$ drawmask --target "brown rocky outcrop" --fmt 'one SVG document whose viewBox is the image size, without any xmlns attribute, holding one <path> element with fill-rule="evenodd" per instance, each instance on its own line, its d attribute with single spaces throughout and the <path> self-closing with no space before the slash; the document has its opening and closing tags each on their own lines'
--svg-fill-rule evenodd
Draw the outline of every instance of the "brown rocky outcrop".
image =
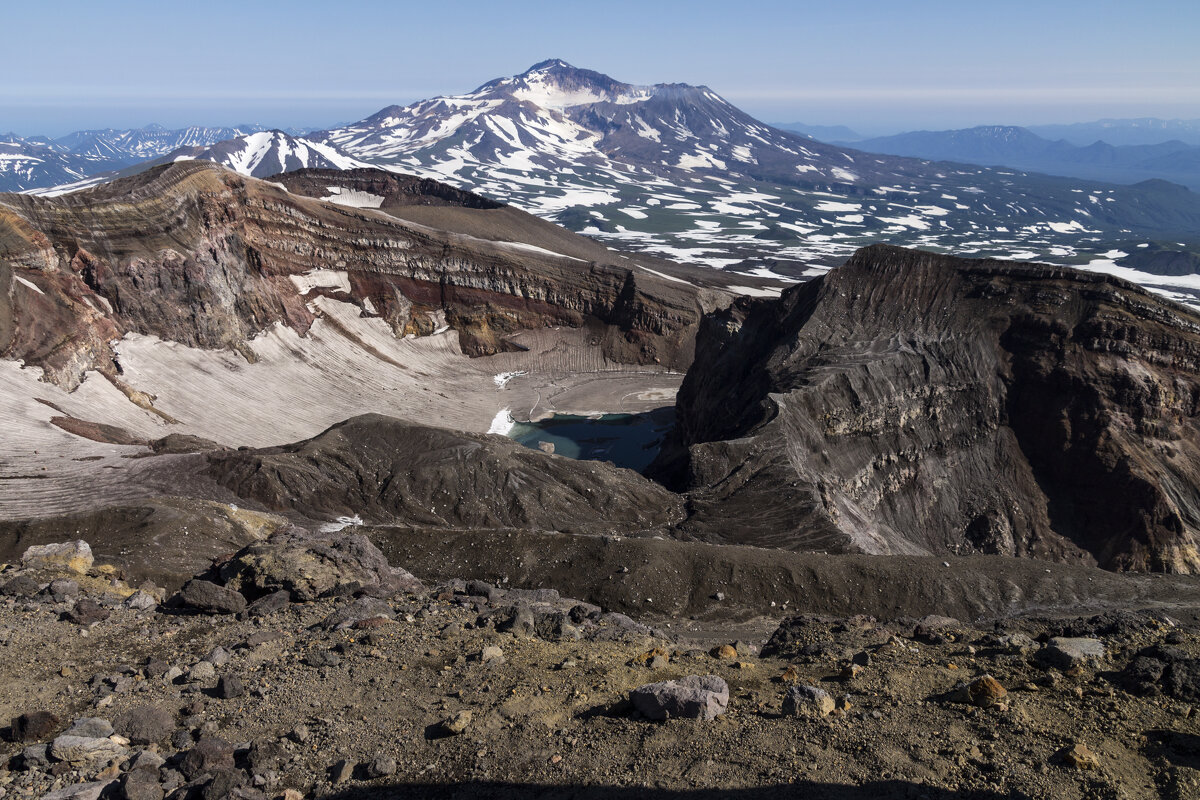
<svg viewBox="0 0 1200 800">
<path fill-rule="evenodd" d="M 677 442 L 657 467 L 690 495 L 687 534 L 706 540 L 839 552 L 947 554 L 981 552 L 1095 563 L 1110 569 L 1200 572 L 1200 315 L 1116 278 L 1049 266 L 970 260 L 874 245 L 822 278 L 790 290 L 778 301 L 744 301 L 705 320 L 698 340 L 697 359 L 679 394 Z"/>
<path fill-rule="evenodd" d="M 242 350 L 248 338 L 277 323 L 305 332 L 320 311 L 309 302 L 321 294 L 360 306 L 363 314 L 383 317 L 398 334 L 432 332 L 441 316 L 460 331 L 462 348 L 468 355 L 484 355 L 511 348 L 505 335 L 526 327 L 602 325 L 605 354 L 615 361 L 683 368 L 690 362 L 693 334 L 702 312 L 719 302 L 720 294 L 653 274 L 587 240 L 520 212 L 434 182 L 366 170 L 327 178 L 383 192 L 392 211 L 342 207 L 288 191 L 282 184 L 246 178 L 209 163 L 182 162 L 55 199 L 9 194 L 0 199 L 0 356 L 43 367 L 50 379 L 70 388 L 88 368 L 118 374 L 110 343 L 131 331 L 197 347 Z M 313 285 L 303 292 L 290 278 L 315 270 L 343 272 L 348 286 Z M 299 191 L 323 177 L 317 170 L 289 179 Z M 405 206 L 415 210 L 412 222 L 397 216 Z"/>
</svg>

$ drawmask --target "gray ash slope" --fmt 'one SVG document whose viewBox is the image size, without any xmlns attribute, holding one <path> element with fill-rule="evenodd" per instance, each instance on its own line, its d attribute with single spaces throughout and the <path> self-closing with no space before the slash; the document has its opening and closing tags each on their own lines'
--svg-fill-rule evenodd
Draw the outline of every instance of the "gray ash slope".
<svg viewBox="0 0 1200 800">
<path fill-rule="evenodd" d="M 1200 317 L 1116 278 L 1044 266 L 968 260 L 881 246 L 864 249 L 842 267 L 771 302 L 744 301 L 707 317 L 698 337 L 697 357 L 679 393 L 677 440 L 656 468 L 688 493 L 690 516 L 682 530 L 701 539 L 804 549 L 898 553 L 988 552 L 1099 564 L 1109 568 L 1197 572 L 1200 486 Z"/>
</svg>

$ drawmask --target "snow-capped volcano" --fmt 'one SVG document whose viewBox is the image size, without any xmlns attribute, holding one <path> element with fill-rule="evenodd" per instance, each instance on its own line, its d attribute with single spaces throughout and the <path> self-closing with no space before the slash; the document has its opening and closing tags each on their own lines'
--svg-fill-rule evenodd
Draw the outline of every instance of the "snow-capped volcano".
<svg viewBox="0 0 1200 800">
<path fill-rule="evenodd" d="M 572 166 L 615 168 L 633 164 L 651 172 L 705 168 L 725 170 L 732 164 L 759 165 L 761 155 L 773 163 L 782 153 L 805 173 L 844 182 L 858 178 L 841 165 L 821 165 L 823 147 L 757 122 L 705 87 L 671 84 L 635 87 L 590 70 L 578 69 L 558 59 L 541 62 L 520 75 L 490 81 L 468 94 L 436 98 L 405 107 L 391 106 L 357 124 L 313 136 L 361 158 L 404 165 L 430 167 L 446 177 L 458 176 L 467 165 L 494 165 L 515 169 L 559 169 Z"/>
<path fill-rule="evenodd" d="M 555 59 L 537 64 L 519 75 L 493 80 L 468 93 L 386 108 L 354 125 L 309 135 L 365 162 L 445 180 L 517 206 L 613 244 L 679 260 L 765 274 L 770 270 L 799 276 L 814 265 L 839 263 L 859 246 L 880 241 L 956 252 L 1078 264 L 1108 257 L 1133 235 L 1186 231 L 1200 236 L 1200 198 L 1163 183 L 1121 187 L 999 169 L 874 154 L 819 142 L 760 123 L 706 87 L 674 83 L 638 87 Z"/>
</svg>

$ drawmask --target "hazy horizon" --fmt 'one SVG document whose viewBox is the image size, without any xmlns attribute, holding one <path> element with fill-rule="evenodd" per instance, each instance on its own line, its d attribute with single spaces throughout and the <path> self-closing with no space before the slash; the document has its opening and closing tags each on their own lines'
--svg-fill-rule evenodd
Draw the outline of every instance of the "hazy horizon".
<svg viewBox="0 0 1200 800">
<path fill-rule="evenodd" d="M 829 5 L 749 0 L 733 16 L 719 3 L 610 1 L 602 14 L 546 2 L 521 2 L 500 6 L 471 0 L 448 8 L 373 2 L 346 2 L 331 22 L 329 6 L 310 2 L 235 3 L 218 0 L 203 12 L 142 2 L 32 4 L 5 11 L 11 30 L 55 30 L 53 52 L 36 36 L 17 37 L 10 45 L 9 78 L 0 89 L 0 132 L 56 137 L 80 129 L 253 123 L 282 128 L 319 128 L 361 119 L 388 105 L 467 92 L 490 79 L 518 73 L 551 56 L 635 84 L 678 82 L 706 85 L 745 111 L 766 122 L 844 125 L 867 135 L 922 129 L 963 128 L 986 124 L 1034 125 L 1088 122 L 1104 118 L 1200 119 L 1200 60 L 1189 39 L 1200 26 L 1200 9 L 1164 2 L 1129 4 L 1066 1 L 1049 6 L 1023 0 L 986 8 L 929 0 L 902 5 L 866 0 L 847 10 Z"/>
</svg>

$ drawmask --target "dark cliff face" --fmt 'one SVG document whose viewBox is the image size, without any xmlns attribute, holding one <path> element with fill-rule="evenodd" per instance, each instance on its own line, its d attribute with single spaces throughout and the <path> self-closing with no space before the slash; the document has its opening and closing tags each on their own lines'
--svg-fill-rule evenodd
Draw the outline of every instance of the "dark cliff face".
<svg viewBox="0 0 1200 800">
<path fill-rule="evenodd" d="M 885 553 L 994 553 L 1096 563 L 1107 568 L 1200 572 L 1200 316 L 1115 278 L 1046 266 L 969 260 L 874 245 L 821 279 L 788 291 L 779 301 L 743 301 L 706 319 L 698 336 L 696 360 L 678 397 L 678 442 L 658 468 L 690 494 L 690 518 L 683 530 L 699 538 L 799 549 Z"/>
<path fill-rule="evenodd" d="M 468 355 L 486 355 L 512 348 L 505 335 L 523 328 L 600 323 L 606 355 L 616 361 L 686 368 L 701 310 L 698 288 L 610 262 L 616 258 L 588 241 L 543 223 L 559 239 L 545 244 L 504 241 L 406 221 L 384 211 L 335 206 L 206 164 L 185 161 L 97 188 L 52 199 L 6 194 L 0 202 L 0 356 L 44 367 L 50 380 L 73 387 L 86 369 L 114 370 L 109 342 L 131 331 L 197 347 L 238 349 L 255 334 L 277 323 L 305 332 L 318 312 L 311 303 L 319 294 L 358 305 L 364 314 L 381 316 L 397 334 L 433 332 L 440 315 L 459 331 L 462 348 Z M 429 201 L 439 213 L 521 215 L 450 187 L 367 172 L 351 175 L 353 184 L 380 190 L 398 206 Z M 314 270 L 344 271 L 350 291 L 317 287 L 302 292 L 291 279 Z M 564 254 L 556 241 L 577 247 L 582 255 Z M 320 180 L 320 173 L 308 173 L 297 181 Z"/>
</svg>

